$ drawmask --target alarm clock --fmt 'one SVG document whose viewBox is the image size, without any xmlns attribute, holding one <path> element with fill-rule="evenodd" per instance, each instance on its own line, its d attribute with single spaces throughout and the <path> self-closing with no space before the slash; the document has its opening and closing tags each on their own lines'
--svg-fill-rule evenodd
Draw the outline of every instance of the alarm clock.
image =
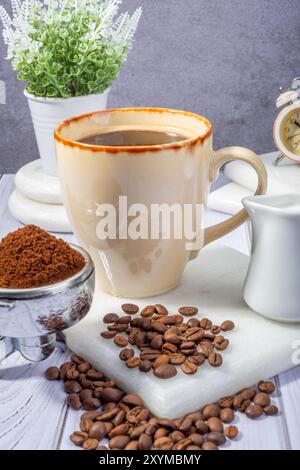
<svg viewBox="0 0 300 470">
<path fill-rule="evenodd" d="M 295 162 L 300 163 L 300 77 L 296 77 L 293 81 L 290 89 L 280 94 L 276 102 L 276 107 L 279 108 L 284 107 L 277 116 L 274 123 L 273 134 L 276 147 L 280 150 L 281 154 L 273 164 L 278 164 L 283 158 L 287 157 Z"/>
</svg>

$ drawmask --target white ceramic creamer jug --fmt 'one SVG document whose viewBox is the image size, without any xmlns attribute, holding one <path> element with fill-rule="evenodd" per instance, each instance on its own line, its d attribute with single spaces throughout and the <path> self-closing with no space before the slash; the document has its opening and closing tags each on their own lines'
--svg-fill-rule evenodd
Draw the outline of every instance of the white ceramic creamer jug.
<svg viewBox="0 0 300 470">
<path fill-rule="evenodd" d="M 300 194 L 286 194 L 284 195 L 245 197 L 242 202 L 250 217 L 252 224 L 252 246 L 250 263 L 244 287 L 244 298 L 247 304 L 255 311 L 274 320 L 289 322 L 300 322 Z"/>
</svg>

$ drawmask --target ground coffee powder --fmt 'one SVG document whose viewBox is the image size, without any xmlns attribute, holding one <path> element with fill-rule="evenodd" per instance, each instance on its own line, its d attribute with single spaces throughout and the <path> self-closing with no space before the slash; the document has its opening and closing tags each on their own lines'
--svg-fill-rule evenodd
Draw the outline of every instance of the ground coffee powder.
<svg viewBox="0 0 300 470">
<path fill-rule="evenodd" d="M 84 259 L 80 253 L 70 247 L 66 242 L 51 235 L 44 230 L 34 225 L 28 225 L 10 233 L 1 240 L 0 245 L 0 287 L 5 288 L 25 288 L 38 287 L 58 282 L 68 278 L 78 272 L 83 268 L 85 263 Z"/>
</svg>

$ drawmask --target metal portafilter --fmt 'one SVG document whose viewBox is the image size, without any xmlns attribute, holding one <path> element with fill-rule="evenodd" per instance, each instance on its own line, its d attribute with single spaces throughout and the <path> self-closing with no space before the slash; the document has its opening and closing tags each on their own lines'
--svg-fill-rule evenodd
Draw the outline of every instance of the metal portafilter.
<svg viewBox="0 0 300 470">
<path fill-rule="evenodd" d="M 94 291 L 95 280 L 94 265 L 88 253 L 83 249 L 74 245 L 70 246 L 77 251 L 85 258 L 85 265 L 82 270 L 66 280 L 53 284 L 41 287 L 20 289 L 0 288 L 0 362 L 17 350 L 29 361 L 41 361 L 47 358 L 54 351 L 56 342 L 56 334 L 61 331 L 72 326 L 85 317 L 90 308 Z"/>
</svg>

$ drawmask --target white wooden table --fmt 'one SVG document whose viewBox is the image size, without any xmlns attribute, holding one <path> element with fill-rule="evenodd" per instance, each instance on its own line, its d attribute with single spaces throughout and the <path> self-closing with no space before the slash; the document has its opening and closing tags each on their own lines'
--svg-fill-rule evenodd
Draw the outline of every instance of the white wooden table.
<svg viewBox="0 0 300 470">
<path fill-rule="evenodd" d="M 29 363 L 16 353 L 0 364 L 0 449 L 77 449 L 69 441 L 69 436 L 73 431 L 78 429 L 79 417 L 81 413 L 68 409 L 61 383 L 47 381 L 43 376 L 45 369 L 51 365 L 59 365 L 69 359 L 69 352 L 64 350 L 63 346 L 59 343 L 54 354 L 44 362 L 35 364 Z M 273 378 L 277 386 L 277 393 L 275 400 L 280 409 L 280 413 L 277 417 L 262 418 L 257 421 L 252 421 L 240 414 L 235 418 L 240 430 L 240 437 L 236 441 L 226 444 L 228 449 L 300 449 L 300 366 Z M 21 225 L 10 215 L 7 205 L 8 197 L 13 187 L 13 175 L 4 175 L 0 180 L 0 238 Z M 247 226 L 245 225 L 216 243 L 222 243 L 249 254 L 249 238 Z M 206 218 L 206 224 L 211 225 L 225 219 L 227 215 L 216 212 L 207 211 Z M 63 235 L 68 242 L 74 240 L 72 235 Z"/>
</svg>

